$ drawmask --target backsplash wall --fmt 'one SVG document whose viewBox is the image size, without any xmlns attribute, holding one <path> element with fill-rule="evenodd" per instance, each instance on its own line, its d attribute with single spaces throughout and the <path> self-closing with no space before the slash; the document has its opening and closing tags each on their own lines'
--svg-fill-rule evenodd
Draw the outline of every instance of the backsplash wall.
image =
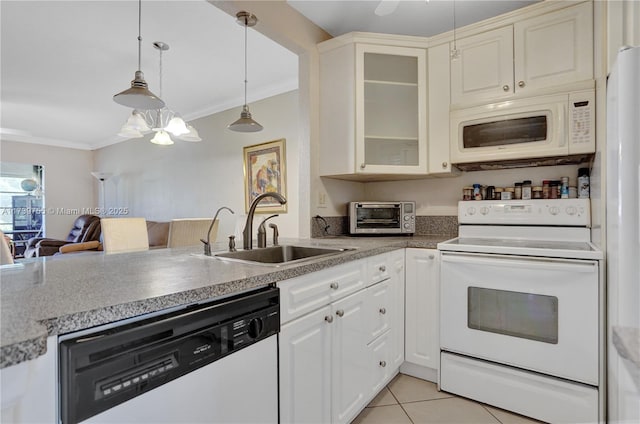
<svg viewBox="0 0 640 424">
<path fill-rule="evenodd" d="M 432 235 L 441 235 L 448 236 L 452 238 L 457 236 L 458 228 L 457 216 L 416 216 L 416 230 L 415 235 L 419 236 Z M 315 217 L 311 217 L 311 237 L 316 238 L 331 236 L 340 236 L 349 235 L 349 220 L 348 216 L 322 216 L 323 219 Z"/>
</svg>

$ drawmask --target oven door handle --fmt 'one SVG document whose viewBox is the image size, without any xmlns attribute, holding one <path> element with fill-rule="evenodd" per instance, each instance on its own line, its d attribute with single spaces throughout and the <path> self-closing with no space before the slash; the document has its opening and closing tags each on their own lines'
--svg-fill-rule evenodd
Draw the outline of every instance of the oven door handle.
<svg viewBox="0 0 640 424">
<path fill-rule="evenodd" d="M 514 267 L 531 269 L 536 270 L 544 269 L 549 270 L 561 270 L 575 272 L 592 273 L 598 271 L 598 265 L 597 261 L 583 260 L 576 260 L 557 258 L 524 257 L 520 256 L 500 255 L 492 255 L 457 253 L 443 252 L 441 256 L 442 262 L 446 262 L 463 264 L 484 265 L 503 267 Z"/>
</svg>

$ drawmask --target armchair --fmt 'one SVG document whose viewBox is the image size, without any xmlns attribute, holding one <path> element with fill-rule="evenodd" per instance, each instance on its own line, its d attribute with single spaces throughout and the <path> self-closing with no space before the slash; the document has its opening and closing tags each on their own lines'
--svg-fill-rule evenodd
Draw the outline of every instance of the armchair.
<svg viewBox="0 0 640 424">
<path fill-rule="evenodd" d="M 72 243 L 82 243 L 90 241 L 99 241 L 101 233 L 100 217 L 93 215 L 81 215 L 75 220 L 74 225 L 66 239 L 67 240 L 60 240 L 48 238 L 41 238 L 35 237 L 28 240 L 24 255 L 27 258 L 31 257 L 48 256 L 53 255 L 59 251 L 60 247 Z"/>
</svg>

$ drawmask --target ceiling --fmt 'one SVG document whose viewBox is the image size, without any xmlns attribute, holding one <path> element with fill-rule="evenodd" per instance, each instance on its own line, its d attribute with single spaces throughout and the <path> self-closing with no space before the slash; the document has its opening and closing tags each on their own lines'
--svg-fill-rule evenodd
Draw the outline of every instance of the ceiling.
<svg viewBox="0 0 640 424">
<path fill-rule="evenodd" d="M 132 111 L 112 101 L 113 95 L 129 87 L 137 66 L 137 0 L 100 1 L 92 0 L 46 1 L 0 0 L 0 135 L 2 140 L 22 141 L 85 149 L 95 149 L 125 140 L 115 135 Z M 142 69 L 151 91 L 159 95 L 159 52 L 152 47 L 153 41 L 163 41 L 171 47 L 163 55 L 163 99 L 171 109 L 181 114 L 187 121 L 241 105 L 243 101 L 243 66 L 244 29 L 229 15 L 203 0 L 142 0 Z M 383 17 L 374 14 L 379 1 L 288 0 L 288 4 L 333 36 L 353 31 L 429 36 L 453 29 L 453 2 L 449 0 L 402 0 L 393 12 Z M 253 29 L 248 30 L 248 103 L 297 88 L 298 64 L 296 55 Z M 514 1 L 456 0 L 456 23 L 459 27 L 525 6 L 536 1 Z"/>
<path fill-rule="evenodd" d="M 0 123 L 2 140 L 23 141 L 85 149 L 94 149 L 125 140 L 116 134 L 132 111 L 114 102 L 112 96 L 128 88 L 137 68 L 138 3 L 130 0 L 110 1 L 14 1 L 0 0 L 1 81 L 0 106 Z M 203 0 L 142 1 L 142 70 L 152 92 L 159 95 L 159 53 L 153 46 L 153 41 L 163 41 L 171 47 L 163 54 L 163 97 L 168 107 L 190 120 L 241 105 L 243 101 L 244 43 L 244 27 L 236 23 L 235 18 Z M 297 56 L 253 29 L 248 30 L 248 98 L 250 102 L 297 88 L 298 63 Z"/>
</svg>

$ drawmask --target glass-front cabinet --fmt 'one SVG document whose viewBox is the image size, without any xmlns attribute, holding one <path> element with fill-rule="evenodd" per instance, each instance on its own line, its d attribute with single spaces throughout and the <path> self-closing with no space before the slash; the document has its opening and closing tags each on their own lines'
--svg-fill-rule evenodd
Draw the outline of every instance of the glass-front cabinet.
<svg viewBox="0 0 640 424">
<path fill-rule="evenodd" d="M 368 45 L 357 45 L 356 50 L 356 163 L 361 172 L 403 173 L 410 172 L 426 172 L 426 51 L 421 49 Z"/>
<path fill-rule="evenodd" d="M 320 175 L 342 177 L 360 180 L 376 179 L 380 176 L 425 175 L 427 170 L 427 48 L 372 44 L 334 39 L 320 44 Z"/>
</svg>

